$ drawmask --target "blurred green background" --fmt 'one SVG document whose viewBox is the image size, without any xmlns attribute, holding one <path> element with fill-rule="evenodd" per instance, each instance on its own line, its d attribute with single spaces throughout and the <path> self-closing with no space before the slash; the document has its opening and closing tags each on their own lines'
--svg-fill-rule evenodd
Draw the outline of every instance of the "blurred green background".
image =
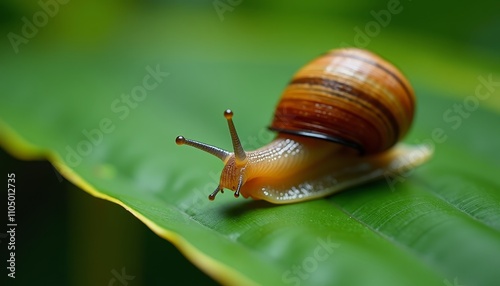
<svg viewBox="0 0 500 286">
<path fill-rule="evenodd" d="M 68 92 L 64 82 L 80 83 L 71 87 L 79 93 L 100 92 L 114 98 L 127 91 L 144 75 L 144 67 L 159 65 L 169 73 L 168 85 L 180 85 L 170 93 L 167 87 L 157 90 L 168 104 L 178 107 L 179 122 L 165 122 L 165 134 L 148 140 L 169 140 L 189 126 L 189 133 L 212 142 L 226 142 L 211 136 L 207 127 L 199 125 L 203 120 L 231 106 L 244 119 L 263 113 L 264 117 L 248 124 L 247 134 L 257 134 L 268 121 L 282 88 L 297 68 L 326 50 L 347 45 L 363 47 L 376 51 L 402 67 L 412 82 L 461 97 L 473 94 L 479 74 L 500 74 L 500 2 L 495 0 L 458 3 L 454 1 L 280 1 L 134 1 L 60 0 L 25 1 L 3 0 L 0 4 L 0 33 L 4 35 L 0 43 L 0 73 L 3 77 L 0 98 L 3 102 L 11 92 L 18 94 L 21 102 L 24 94 L 36 91 L 40 98 L 34 107 L 62 104 L 43 100 L 49 93 Z M 20 210 L 18 282 L 69 285 L 106 285 L 124 267 L 128 275 L 136 276 L 128 285 L 170 283 L 215 283 L 189 263 L 172 245 L 156 235 L 134 217 L 117 205 L 93 198 L 59 177 L 47 162 L 21 162 L 2 151 L 0 161 L 3 172 L 17 172 L 24 188 L 18 195 Z M 274 83 L 262 103 L 252 102 L 252 90 L 257 85 Z M 75 102 L 82 105 L 82 112 L 105 112 L 109 106 L 94 106 L 90 103 Z M 233 69 L 239 62 L 251 67 L 244 75 L 253 74 L 252 78 L 244 77 L 237 69 L 227 77 L 227 69 Z M 204 89 L 206 102 L 192 102 L 189 96 Z M 273 74 L 272 69 L 283 65 L 291 67 L 290 74 Z M 496 98 L 482 106 L 500 111 L 500 101 Z M 142 109 L 161 110 L 162 106 L 148 104 Z M 37 112 L 29 106 L 13 112 Z M 271 75 L 263 79 L 256 76 L 261 72 Z M 94 77 L 100 77 L 99 86 L 95 85 Z"/>
</svg>

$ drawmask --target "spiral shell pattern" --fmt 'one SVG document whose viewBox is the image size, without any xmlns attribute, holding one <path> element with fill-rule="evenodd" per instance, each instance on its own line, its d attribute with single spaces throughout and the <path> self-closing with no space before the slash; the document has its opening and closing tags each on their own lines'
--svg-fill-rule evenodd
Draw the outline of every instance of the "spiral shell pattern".
<svg viewBox="0 0 500 286">
<path fill-rule="evenodd" d="M 371 52 L 361 49 L 350 48 L 332 50 L 309 63 L 296 73 L 284 92 L 277 106 L 270 129 L 287 133 L 313 137 L 328 140 L 358 149 L 360 153 L 369 154 L 377 153 L 388 149 L 401 139 L 407 132 L 413 120 L 415 105 L 415 97 L 412 87 L 400 71 L 392 64 Z"/>
</svg>

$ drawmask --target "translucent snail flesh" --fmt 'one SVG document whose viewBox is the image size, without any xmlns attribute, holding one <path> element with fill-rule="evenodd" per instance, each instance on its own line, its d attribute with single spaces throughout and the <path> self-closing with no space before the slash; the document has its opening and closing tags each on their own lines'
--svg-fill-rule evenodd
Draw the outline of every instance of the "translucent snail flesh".
<svg viewBox="0 0 500 286">
<path fill-rule="evenodd" d="M 280 204 L 298 202 L 326 196 L 344 189 L 392 174 L 396 174 L 414 168 L 427 160 L 433 152 L 425 146 L 412 146 L 398 143 L 408 131 L 414 117 L 415 101 L 413 89 L 399 70 L 387 61 L 366 50 L 350 48 L 332 50 L 309 63 L 296 73 L 285 90 L 277 106 L 270 129 L 279 132 L 271 143 L 254 151 L 244 151 L 232 121 L 233 113 L 229 109 L 224 112 L 230 130 L 234 153 L 216 147 L 178 136 L 175 143 L 189 145 L 216 156 L 224 162 L 219 185 L 209 197 L 212 201 L 218 192 L 225 188 L 235 191 L 235 197 L 241 195 Z"/>
</svg>

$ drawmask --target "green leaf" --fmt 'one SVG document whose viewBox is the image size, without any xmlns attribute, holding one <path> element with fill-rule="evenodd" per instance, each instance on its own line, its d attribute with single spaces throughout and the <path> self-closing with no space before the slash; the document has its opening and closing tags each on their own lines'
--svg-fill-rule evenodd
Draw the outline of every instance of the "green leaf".
<svg viewBox="0 0 500 286">
<path fill-rule="evenodd" d="M 142 79 L 154 66 L 145 66 L 132 81 L 115 83 L 121 71 L 117 68 L 91 73 L 84 65 L 78 74 L 69 75 L 64 71 L 76 63 L 66 59 L 51 65 L 56 59 L 39 59 L 40 71 L 30 72 L 10 64 L 9 74 L 3 74 L 10 94 L 1 109 L 1 138 L 4 148 L 27 158 L 38 156 L 49 158 L 67 178 L 91 194 L 120 204 L 140 219 L 159 235 L 174 243 L 190 260 L 216 279 L 224 283 L 366 285 L 436 285 L 457 278 L 463 284 L 491 285 L 500 278 L 496 268 L 500 261 L 500 201 L 498 173 L 500 157 L 496 149 L 500 142 L 494 122 L 498 122 L 498 115 L 479 107 L 454 130 L 452 122 L 442 121 L 443 114 L 458 102 L 437 95 L 417 84 L 420 107 L 413 133 L 406 141 L 410 143 L 432 142 L 435 146 L 435 155 L 431 162 L 410 173 L 395 174 L 386 180 L 356 188 L 327 198 L 298 204 L 278 206 L 263 202 L 233 198 L 229 193 L 222 194 L 213 202 L 207 201 L 207 195 L 216 186 L 220 162 L 200 152 L 175 146 L 174 139 L 178 132 L 228 148 L 229 138 L 221 112 L 227 105 L 207 101 L 206 105 L 194 105 L 189 103 L 204 100 L 204 96 L 215 93 L 209 84 L 189 85 L 192 78 L 180 76 L 181 65 L 159 65 L 169 75 L 125 116 L 125 111 L 113 112 L 113 102 L 142 83 Z M 290 69 L 286 65 L 271 67 L 262 72 L 256 64 L 237 63 L 216 68 L 214 65 L 197 65 L 197 73 L 215 79 L 210 72 L 235 80 L 232 71 L 237 69 L 241 78 L 265 79 L 273 74 L 288 74 Z M 250 111 L 258 106 L 257 97 L 247 101 L 248 109 L 236 108 L 235 121 L 244 139 L 269 140 L 270 134 L 259 129 L 263 120 Z M 112 71 L 115 75 L 108 84 L 92 84 L 91 89 L 73 89 L 86 82 L 97 83 L 110 80 L 107 75 Z M 32 83 L 20 89 L 9 82 L 18 82 L 21 77 Z M 442 129 L 438 141 L 433 133 L 436 128 Z M 265 92 L 266 87 L 259 87 L 251 92 Z M 227 88 L 237 89 L 239 84 L 229 83 Z M 100 126 L 106 117 L 111 123 Z M 43 89 L 44 99 L 36 95 Z M 50 76 L 37 77 L 42 72 Z"/>
<path fill-rule="evenodd" d="M 500 166 L 499 108 L 498 89 L 493 89 L 489 98 L 480 99 L 474 91 L 483 83 L 478 78 L 498 80 L 498 75 L 479 72 L 472 75 L 462 66 L 433 62 L 435 70 L 453 70 L 453 85 L 437 86 L 447 73 L 439 73 L 439 79 L 426 80 L 428 71 L 417 63 L 423 58 L 436 59 L 442 55 L 414 51 L 399 56 L 398 67 L 407 65 L 418 96 L 418 111 L 413 129 L 405 141 L 414 144 L 428 144 L 435 147 L 435 154 L 429 163 L 411 172 L 395 174 L 381 181 L 355 188 L 323 199 L 291 205 L 273 205 L 265 202 L 237 199 L 226 192 L 211 203 L 206 197 L 215 188 L 222 165 L 218 160 L 194 150 L 176 146 L 173 139 L 180 134 L 228 149 L 231 143 L 221 111 L 230 106 L 235 112 L 235 122 L 247 150 L 259 147 L 270 141 L 273 135 L 265 129 L 281 90 L 294 71 L 317 53 L 317 48 L 332 44 L 321 36 L 325 30 L 313 30 L 307 35 L 325 42 L 303 47 L 299 56 L 283 44 L 270 46 L 266 52 L 251 54 L 258 46 L 245 47 L 248 43 L 238 38 L 231 49 L 226 46 L 213 44 L 208 34 L 199 36 L 208 43 L 203 58 L 186 48 L 197 43 L 164 43 L 146 56 L 137 57 L 116 49 L 122 42 L 116 40 L 109 49 L 96 53 L 77 53 L 62 49 L 42 54 L 24 48 L 22 57 L 2 56 L 2 104 L 0 108 L 0 144 L 13 154 L 25 159 L 48 158 L 68 180 L 93 195 L 120 204 L 158 234 L 177 246 L 185 256 L 217 281 L 228 284 L 403 285 L 496 285 L 500 279 L 500 181 L 498 177 Z M 220 40 L 231 45 L 234 37 L 245 37 L 227 24 L 228 36 Z M 390 41 L 374 43 L 381 51 L 390 46 Z M 295 43 L 294 35 L 283 35 L 281 40 Z M 240 28 L 253 22 L 246 20 L 233 25 Z M 262 37 L 273 41 L 273 33 L 263 33 Z M 157 27 L 171 27 L 178 18 Z M 401 43 L 401 51 L 412 43 Z M 451 51 L 448 57 L 453 58 L 457 52 Z M 127 96 L 136 93 L 136 100 Z M 459 112 L 456 106 L 466 106 Z"/>
</svg>

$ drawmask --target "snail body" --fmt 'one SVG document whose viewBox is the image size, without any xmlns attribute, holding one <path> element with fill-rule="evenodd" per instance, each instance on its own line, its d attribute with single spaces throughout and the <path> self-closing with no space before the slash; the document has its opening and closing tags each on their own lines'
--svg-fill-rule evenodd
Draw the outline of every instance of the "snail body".
<svg viewBox="0 0 500 286">
<path fill-rule="evenodd" d="M 297 72 L 285 90 L 277 106 L 270 129 L 278 132 L 276 138 L 267 145 L 253 151 L 244 151 L 232 121 L 233 113 L 229 109 L 224 112 L 232 139 L 234 153 L 180 136 L 176 137 L 176 143 L 190 145 L 216 156 L 224 162 L 219 185 L 209 197 L 212 201 L 218 192 L 226 188 L 235 191 L 235 197 L 241 195 L 280 204 L 298 202 L 326 196 L 347 188 L 372 180 L 411 169 L 425 162 L 431 156 L 431 150 L 423 146 L 411 146 L 399 143 L 409 129 L 413 119 L 415 104 L 413 90 L 404 76 L 393 65 L 374 54 L 364 50 L 352 48 L 333 50 L 314 60 Z"/>
</svg>

